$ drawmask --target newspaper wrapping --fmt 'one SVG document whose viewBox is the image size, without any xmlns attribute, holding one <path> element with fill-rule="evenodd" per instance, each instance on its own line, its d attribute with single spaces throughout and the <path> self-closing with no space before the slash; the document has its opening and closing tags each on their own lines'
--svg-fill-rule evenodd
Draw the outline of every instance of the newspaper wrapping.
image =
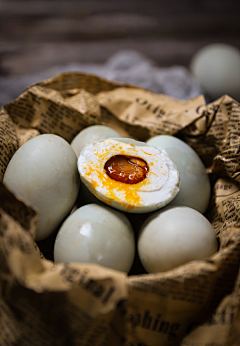
<svg viewBox="0 0 240 346">
<path fill-rule="evenodd" d="M 240 278 L 239 274 L 240 252 L 240 104 L 227 95 L 207 105 L 202 95 L 186 101 L 178 100 L 162 94 L 157 94 L 138 87 L 111 82 L 95 76 L 81 73 L 64 73 L 54 78 L 42 81 L 29 87 L 14 101 L 2 106 L 0 118 L 0 169 L 1 182 L 9 161 L 18 148 L 31 138 L 44 133 L 52 133 L 61 136 L 70 143 L 77 133 L 89 125 L 104 124 L 116 130 L 123 136 L 145 141 L 154 135 L 163 134 L 174 135 L 188 143 L 200 156 L 211 179 L 212 193 L 210 204 L 205 215 L 212 224 L 219 241 L 219 251 L 210 258 L 190 262 L 166 273 L 148 274 L 140 268 L 137 257 L 130 275 L 94 264 L 80 263 L 64 263 L 56 264 L 46 254 L 51 253 L 53 242 L 52 237 L 42 242 L 43 248 L 33 241 L 39 216 L 37 210 L 26 201 L 15 195 L 0 182 L 0 345 L 45 346 L 82 345 L 173 346 L 219 346 L 240 344 Z"/>
</svg>

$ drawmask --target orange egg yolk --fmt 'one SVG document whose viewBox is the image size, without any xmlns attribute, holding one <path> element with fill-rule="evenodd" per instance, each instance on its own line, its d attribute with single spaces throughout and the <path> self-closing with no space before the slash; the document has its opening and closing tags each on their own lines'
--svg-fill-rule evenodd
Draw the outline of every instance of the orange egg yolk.
<svg viewBox="0 0 240 346">
<path fill-rule="evenodd" d="M 113 180 L 128 184 L 136 184 L 142 181 L 146 178 L 149 168 L 147 164 L 143 159 L 136 157 L 121 155 L 115 155 L 106 162 L 104 167 L 108 176 Z"/>
</svg>

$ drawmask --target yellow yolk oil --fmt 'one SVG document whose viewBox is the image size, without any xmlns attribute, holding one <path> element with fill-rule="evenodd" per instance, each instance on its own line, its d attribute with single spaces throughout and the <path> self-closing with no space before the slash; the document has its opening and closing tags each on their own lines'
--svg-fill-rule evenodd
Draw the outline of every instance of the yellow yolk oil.
<svg viewBox="0 0 240 346">
<path fill-rule="evenodd" d="M 105 201 L 119 201 L 120 205 L 130 210 L 137 206 L 141 205 L 142 200 L 138 193 L 139 187 L 143 185 L 149 184 L 149 181 L 145 178 L 141 181 L 137 183 L 130 184 L 115 180 L 108 176 L 104 168 L 106 161 L 106 155 L 110 151 L 107 149 L 99 155 L 96 148 L 94 151 L 98 158 L 98 164 L 91 163 L 87 168 L 86 176 L 88 176 L 88 181 L 90 182 L 93 189 L 91 192 L 97 197 L 99 197 L 95 190 L 98 187 L 104 188 L 106 190 L 105 197 Z M 128 156 L 124 150 L 121 151 L 122 147 L 117 147 L 119 153 L 116 155 Z M 143 162 L 145 161 L 138 157 L 138 152 L 136 149 L 136 157 L 133 158 Z M 100 200 L 104 201 L 104 197 L 102 195 Z M 122 197 L 120 198 L 121 194 L 124 198 L 124 202 Z M 98 178 L 94 180 L 94 176 Z M 151 161 L 150 165 L 154 164 Z"/>
</svg>

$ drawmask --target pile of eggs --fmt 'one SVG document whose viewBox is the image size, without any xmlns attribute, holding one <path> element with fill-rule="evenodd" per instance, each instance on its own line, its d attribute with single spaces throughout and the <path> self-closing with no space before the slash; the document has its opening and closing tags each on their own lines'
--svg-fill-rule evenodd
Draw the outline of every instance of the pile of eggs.
<svg viewBox="0 0 240 346">
<path fill-rule="evenodd" d="M 102 125 L 93 125 L 81 131 L 70 144 L 62 138 L 52 134 L 43 134 L 29 140 L 19 148 L 10 161 L 5 173 L 3 181 L 6 186 L 17 195 L 25 199 L 39 210 L 39 220 L 35 240 L 40 242 L 56 232 L 53 252 L 55 262 L 79 262 L 94 263 L 128 273 L 132 267 L 137 252 L 144 269 L 149 273 L 164 272 L 193 260 L 209 257 L 217 251 L 218 243 L 213 227 L 204 215 L 209 203 L 211 190 L 209 179 L 202 161 L 193 149 L 176 137 L 162 135 L 151 138 L 145 143 L 122 137 L 113 129 Z M 132 218 L 127 216 L 139 214 L 138 221 L 145 216 L 138 233 Z M 76 201 L 80 202 L 80 207 L 74 208 Z"/>
</svg>

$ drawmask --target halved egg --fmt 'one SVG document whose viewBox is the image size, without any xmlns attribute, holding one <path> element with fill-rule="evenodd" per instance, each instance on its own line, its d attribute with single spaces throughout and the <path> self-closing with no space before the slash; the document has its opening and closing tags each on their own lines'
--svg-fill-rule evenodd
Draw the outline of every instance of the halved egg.
<svg viewBox="0 0 240 346">
<path fill-rule="evenodd" d="M 135 213 L 144 213 L 153 211 L 165 206 L 178 194 L 180 182 L 179 173 L 175 165 L 169 157 L 158 149 L 141 142 L 126 138 L 110 138 L 112 139 L 101 140 L 91 143 L 83 148 L 78 160 L 78 168 L 81 180 L 96 197 L 102 201 L 113 207 L 126 212 Z"/>
</svg>

